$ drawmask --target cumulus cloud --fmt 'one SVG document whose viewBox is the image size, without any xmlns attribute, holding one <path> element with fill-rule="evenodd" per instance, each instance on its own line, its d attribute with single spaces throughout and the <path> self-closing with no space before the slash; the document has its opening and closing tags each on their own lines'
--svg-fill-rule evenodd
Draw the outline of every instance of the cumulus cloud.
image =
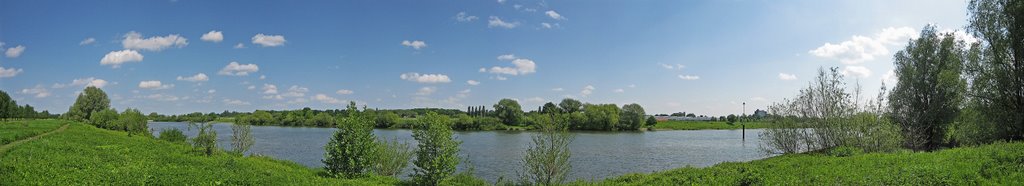
<svg viewBox="0 0 1024 186">
<path fill-rule="evenodd" d="M 354 91 L 345 89 L 339 89 L 341 90 L 337 90 L 336 93 L 340 95 L 349 95 L 354 93 Z"/>
<path fill-rule="evenodd" d="M 497 58 L 498 60 L 505 61 L 517 59 L 517 57 L 513 54 L 506 54 L 502 55 L 499 55 Z"/>
<path fill-rule="evenodd" d="M 0 78 L 6 78 L 13 77 L 23 72 L 23 69 L 9 68 L 0 67 Z"/>
<path fill-rule="evenodd" d="M 173 88 L 175 86 L 172 84 L 162 84 L 162 82 L 158 81 L 141 81 L 138 86 L 139 88 L 156 90 L 163 89 Z"/>
<path fill-rule="evenodd" d="M 898 81 L 897 77 L 894 72 L 894 70 L 889 70 L 888 72 L 881 76 L 881 80 L 888 86 L 891 87 L 895 86 Z"/>
<path fill-rule="evenodd" d="M 432 94 L 437 91 L 437 88 L 435 87 L 423 87 L 419 89 L 418 89 L 415 95 L 419 95 L 423 96 Z"/>
<path fill-rule="evenodd" d="M 278 89 L 277 89 L 276 85 L 270 84 L 264 84 L 262 87 L 263 92 L 261 93 L 266 94 L 276 94 L 278 93 Z"/>
<path fill-rule="evenodd" d="M 902 27 L 898 28 L 890 27 L 882 30 L 871 37 L 856 35 L 852 36 L 850 40 L 844 41 L 838 44 L 826 43 L 824 45 L 808 52 L 815 56 L 824 58 L 837 59 L 844 64 L 858 64 L 867 61 L 873 60 L 878 56 L 890 55 L 889 47 L 905 42 L 908 39 L 912 39 L 917 36 L 917 32 L 913 29 L 909 27 Z"/>
<path fill-rule="evenodd" d="M 257 87 L 254 85 L 250 85 L 246 88 L 249 90 L 253 90 Z"/>
<path fill-rule="evenodd" d="M 495 16 L 490 16 L 488 22 L 488 27 L 491 28 L 497 27 L 509 29 L 517 27 L 521 23 L 517 22 L 506 22 L 500 19 L 499 17 Z"/>
<path fill-rule="evenodd" d="M 870 76 L 871 74 L 871 70 L 863 66 L 846 66 L 841 70 L 841 74 L 848 76 L 852 76 L 861 78 L 865 78 Z"/>
<path fill-rule="evenodd" d="M 214 30 L 202 35 L 200 39 L 203 41 L 213 42 L 218 43 L 222 41 L 223 41 L 223 35 L 221 31 L 218 31 Z"/>
<path fill-rule="evenodd" d="M 476 16 L 469 15 L 465 12 L 460 12 L 456 14 L 455 19 L 459 22 L 471 22 L 478 19 L 478 17 Z"/>
<path fill-rule="evenodd" d="M 159 94 L 153 94 L 145 96 L 145 98 L 150 99 L 161 101 L 177 101 L 182 99 L 176 96 L 163 94 L 157 93 Z"/>
<path fill-rule="evenodd" d="M 778 76 L 779 79 L 784 80 L 795 80 L 797 79 L 796 75 L 792 74 L 783 73 L 779 73 Z"/>
<path fill-rule="evenodd" d="M 89 86 L 100 88 L 106 87 L 105 86 L 109 83 L 105 80 L 92 77 L 88 77 L 90 78 L 81 78 L 73 80 L 70 84 L 72 86 L 78 86 L 91 87 Z"/>
<path fill-rule="evenodd" d="M 305 92 L 306 94 L 309 90 L 308 88 L 295 85 L 293 85 L 283 94 L 282 95 L 282 96 L 287 97 L 300 97 L 305 96 Z"/>
<path fill-rule="evenodd" d="M 539 24 L 541 25 L 541 27 L 546 29 L 550 29 L 560 27 L 560 24 L 558 23 L 551 23 L 543 22 Z"/>
<path fill-rule="evenodd" d="M 187 77 L 179 76 L 178 75 L 177 80 L 181 81 L 198 82 L 204 82 L 209 80 L 208 76 L 206 74 L 202 73 L 198 73 L 198 74 L 191 76 Z"/>
<path fill-rule="evenodd" d="M 480 83 L 479 81 L 473 80 L 467 80 L 467 84 L 472 85 L 479 85 Z"/>
<path fill-rule="evenodd" d="M 591 85 L 587 85 L 581 90 L 580 94 L 582 97 L 586 97 L 593 93 L 593 92 L 595 89 L 596 88 Z"/>
<path fill-rule="evenodd" d="M 90 37 L 88 38 L 87 38 L 82 41 L 80 41 L 79 45 L 86 45 L 95 43 L 96 39 L 91 37 Z"/>
<path fill-rule="evenodd" d="M 427 47 L 427 45 L 424 41 L 416 40 L 415 41 L 403 40 L 401 43 L 401 45 L 411 47 L 417 50 Z"/>
<path fill-rule="evenodd" d="M 143 50 L 154 51 L 159 51 L 173 46 L 180 48 L 185 46 L 188 44 L 187 39 L 176 34 L 172 34 L 165 36 L 156 36 L 148 38 L 144 38 L 139 32 L 132 31 L 125 35 L 123 41 L 122 39 L 122 44 L 125 49 Z"/>
<path fill-rule="evenodd" d="M 141 62 L 145 57 L 135 50 L 122 50 L 120 51 L 113 51 L 105 55 L 101 60 L 101 65 L 110 65 L 114 68 L 119 68 L 121 64 L 131 62 Z"/>
<path fill-rule="evenodd" d="M 9 58 L 16 58 L 20 56 L 24 51 L 26 47 L 25 47 L 21 45 L 17 45 L 17 46 L 9 48 L 7 48 L 5 52 L 5 56 Z"/>
<path fill-rule="evenodd" d="M 550 11 L 546 11 L 545 14 L 546 15 L 553 19 L 558 20 L 565 20 L 567 19 L 555 11 L 553 10 L 548 10 Z"/>
<path fill-rule="evenodd" d="M 618 89 L 613 90 L 614 93 L 623 93 L 624 91 L 625 90 L 620 88 Z"/>
<path fill-rule="evenodd" d="M 511 54 L 507 54 L 498 56 L 497 59 L 506 61 L 511 59 L 513 66 L 509 67 L 496 66 L 492 67 L 487 71 L 494 74 L 519 75 L 524 75 L 536 72 L 536 66 L 535 62 L 529 59 L 522 58 L 518 58 Z"/>
<path fill-rule="evenodd" d="M 252 105 L 250 104 L 252 103 L 239 100 L 227 99 L 223 99 L 222 102 L 227 105 Z"/>
<path fill-rule="evenodd" d="M 409 72 L 411 73 L 405 73 L 400 75 L 400 79 L 421 83 L 448 83 L 451 81 L 447 75 L 441 74 L 421 74 L 413 72 Z"/>
<path fill-rule="evenodd" d="M 255 64 L 239 64 L 238 62 L 232 61 L 226 66 L 217 73 L 221 75 L 238 76 L 246 76 L 250 73 L 253 73 L 259 71 L 259 67 Z"/>
<path fill-rule="evenodd" d="M 283 45 L 286 41 L 283 35 L 270 35 L 258 34 L 252 37 L 252 43 L 255 44 L 261 45 L 263 47 L 275 47 Z"/>
<path fill-rule="evenodd" d="M 699 76 L 687 75 L 678 75 L 677 77 L 684 80 L 697 80 L 701 78 Z"/>
<path fill-rule="evenodd" d="M 36 85 L 35 87 L 27 89 L 22 89 L 21 92 L 23 94 L 32 95 L 36 98 L 44 98 L 50 96 L 51 94 L 44 86 L 40 85 Z"/>
<path fill-rule="evenodd" d="M 979 39 L 973 36 L 973 35 L 962 30 L 957 30 L 947 29 L 939 32 L 936 34 L 952 34 L 956 40 L 965 42 L 969 45 L 972 43 L 976 43 L 980 41 Z"/>
<path fill-rule="evenodd" d="M 232 48 L 239 49 L 246 48 L 244 44 L 243 43 L 239 43 L 237 44 Z"/>
<path fill-rule="evenodd" d="M 671 70 L 680 70 L 686 67 L 684 66 L 686 65 L 678 64 L 673 64 L 675 65 L 669 64 L 659 63 L 660 66 L 666 69 Z"/>
<path fill-rule="evenodd" d="M 262 80 L 266 79 L 266 76 L 264 75 L 260 75 L 258 79 Z"/>
<path fill-rule="evenodd" d="M 339 104 L 346 103 L 342 100 L 341 100 L 328 96 L 324 94 L 316 94 L 313 98 L 313 99 L 324 103 L 333 104 Z"/>
</svg>

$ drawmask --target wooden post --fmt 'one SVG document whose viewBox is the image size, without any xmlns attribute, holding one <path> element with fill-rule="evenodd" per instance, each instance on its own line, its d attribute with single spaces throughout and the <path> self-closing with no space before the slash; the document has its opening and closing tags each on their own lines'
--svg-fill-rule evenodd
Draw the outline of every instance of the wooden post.
<svg viewBox="0 0 1024 186">
<path fill-rule="evenodd" d="M 742 126 L 742 140 L 745 141 L 745 124 L 740 125 Z"/>
</svg>

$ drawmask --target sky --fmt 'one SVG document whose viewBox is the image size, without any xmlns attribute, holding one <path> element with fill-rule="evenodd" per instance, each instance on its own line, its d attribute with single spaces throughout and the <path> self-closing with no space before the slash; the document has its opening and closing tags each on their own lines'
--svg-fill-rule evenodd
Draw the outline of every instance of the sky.
<svg viewBox="0 0 1024 186">
<path fill-rule="evenodd" d="M 144 112 L 175 114 L 194 112 L 251 111 L 258 109 L 343 109 L 349 100 L 373 108 L 443 108 L 464 109 L 468 106 L 492 105 L 502 98 L 517 99 L 526 111 L 547 103 L 572 98 L 591 103 L 641 104 L 649 114 L 683 112 L 717 116 L 744 112 L 748 113 L 796 95 L 821 68 L 838 67 L 848 78 L 849 84 L 860 83 L 865 95 L 875 95 L 883 81 L 893 85 L 892 56 L 929 24 L 937 25 L 940 31 L 955 33 L 964 40 L 974 39 L 963 31 L 967 21 L 965 0 L 923 0 L 901 1 L 878 0 L 706 1 L 622 1 L 618 0 L 568 1 L 501 0 L 391 1 L 120 1 L 0 0 L 0 88 L 20 103 L 63 114 L 86 85 L 103 88 L 116 109 L 137 108 Z"/>
</svg>

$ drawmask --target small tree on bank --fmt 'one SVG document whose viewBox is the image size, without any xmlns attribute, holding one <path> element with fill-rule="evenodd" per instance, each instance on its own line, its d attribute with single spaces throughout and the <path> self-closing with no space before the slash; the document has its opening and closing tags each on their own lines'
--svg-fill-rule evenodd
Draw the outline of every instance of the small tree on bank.
<svg viewBox="0 0 1024 186">
<path fill-rule="evenodd" d="M 255 142 L 255 140 L 252 134 L 252 130 L 251 125 L 245 124 L 231 124 L 232 133 L 231 144 L 234 153 L 240 155 L 244 155 L 246 151 L 248 151 Z"/>
<path fill-rule="evenodd" d="M 349 178 L 361 176 L 373 166 L 373 158 L 371 157 L 376 149 L 373 132 L 374 120 L 360 113 L 354 102 L 350 102 L 348 109 L 349 116 L 338 121 L 338 129 L 325 147 L 325 157 L 323 161 L 328 174 L 337 177 L 344 177 Z"/>
<path fill-rule="evenodd" d="M 569 146 L 574 139 L 574 135 L 568 132 L 568 115 L 545 114 L 543 115 L 535 115 L 531 118 L 539 124 L 539 133 L 532 135 L 532 144 L 523 155 L 522 163 L 525 168 L 525 172 L 520 172 L 520 176 L 524 181 L 540 185 L 551 185 L 560 184 L 564 182 L 571 168 L 570 160 L 571 154 Z"/>
<path fill-rule="evenodd" d="M 436 185 L 444 179 L 452 175 L 455 171 L 460 159 L 458 156 L 459 146 L 461 142 L 454 139 L 451 128 L 452 122 L 447 116 L 439 115 L 430 111 L 427 115 L 419 119 L 416 128 L 413 132 L 413 137 L 418 143 L 418 149 L 416 153 L 415 167 L 413 176 L 413 182 L 417 185 Z"/>
<path fill-rule="evenodd" d="M 94 86 L 89 86 L 84 89 L 82 93 L 78 95 L 74 104 L 71 106 L 66 114 L 69 119 L 77 121 L 84 121 L 90 119 L 92 113 L 99 111 L 105 110 L 110 108 L 110 101 L 106 93 L 102 90 Z"/>
</svg>

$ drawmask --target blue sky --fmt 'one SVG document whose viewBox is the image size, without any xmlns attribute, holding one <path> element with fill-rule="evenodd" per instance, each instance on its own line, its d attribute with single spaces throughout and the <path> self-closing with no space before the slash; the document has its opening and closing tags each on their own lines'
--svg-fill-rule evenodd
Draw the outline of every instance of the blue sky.
<svg viewBox="0 0 1024 186">
<path fill-rule="evenodd" d="M 463 109 L 470 105 L 492 105 L 502 98 L 515 98 L 528 109 L 569 97 L 592 103 L 639 103 L 650 113 L 690 112 L 709 115 L 741 113 L 741 103 L 746 102 L 748 112 L 796 94 L 821 67 L 840 67 L 852 82 L 860 81 L 867 95 L 874 95 L 883 80 L 891 79 L 891 56 L 928 24 L 937 24 L 940 30 L 959 33 L 966 41 L 972 38 L 961 31 L 967 22 L 966 2 L 959 0 L 921 1 L 801 1 L 537 1 L 515 0 L 383 1 L 98 1 L 0 0 L 0 87 L 21 103 L 63 114 L 85 86 L 100 86 L 112 99 L 112 105 L 120 110 L 131 106 L 146 112 L 170 113 L 240 111 L 260 109 L 341 108 L 348 100 L 378 108 L 442 107 Z"/>
</svg>

